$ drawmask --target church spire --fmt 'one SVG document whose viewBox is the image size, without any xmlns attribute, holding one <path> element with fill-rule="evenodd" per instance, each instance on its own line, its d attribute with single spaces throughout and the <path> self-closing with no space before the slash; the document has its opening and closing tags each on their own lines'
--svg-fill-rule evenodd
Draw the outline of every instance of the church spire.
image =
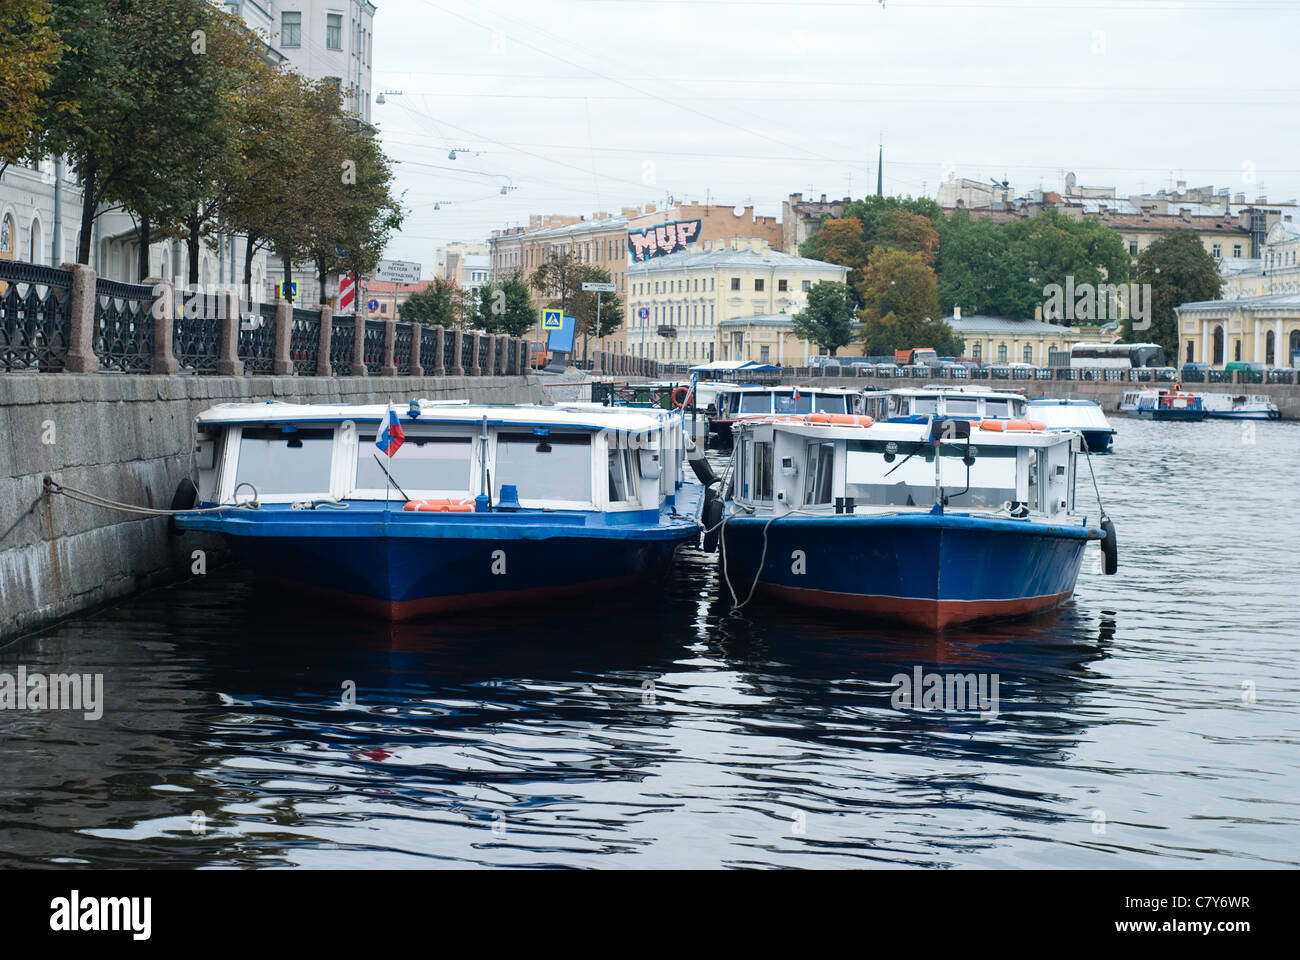
<svg viewBox="0 0 1300 960">
<path fill-rule="evenodd" d="M 880 143 L 878 158 L 878 170 L 876 194 L 879 198 L 883 196 L 883 136 Z"/>
</svg>

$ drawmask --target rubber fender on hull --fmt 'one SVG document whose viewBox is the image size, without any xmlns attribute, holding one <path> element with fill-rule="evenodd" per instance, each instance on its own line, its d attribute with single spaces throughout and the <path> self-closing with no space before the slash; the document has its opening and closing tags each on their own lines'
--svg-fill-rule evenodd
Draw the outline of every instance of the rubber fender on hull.
<svg viewBox="0 0 1300 960">
<path fill-rule="evenodd" d="M 701 521 L 704 527 L 703 541 L 702 545 L 704 550 L 708 552 L 715 552 L 718 548 L 718 541 L 721 533 L 719 526 L 724 516 L 724 502 L 713 489 L 709 488 L 706 492 L 706 501 L 703 508 Z"/>
<path fill-rule="evenodd" d="M 1102 521 L 1101 526 L 1104 536 L 1100 542 L 1103 559 L 1103 570 L 1105 574 L 1112 575 L 1116 573 L 1118 564 L 1117 557 L 1117 549 L 1116 530 L 1113 522 L 1108 518 Z"/>
<path fill-rule="evenodd" d="M 174 511 L 180 511 L 193 509 L 198 501 L 198 491 L 196 486 L 190 478 L 186 477 L 179 482 L 171 502 L 170 509 Z M 170 534 L 174 536 L 180 536 L 182 532 L 177 525 L 173 515 L 168 521 Z"/>
</svg>

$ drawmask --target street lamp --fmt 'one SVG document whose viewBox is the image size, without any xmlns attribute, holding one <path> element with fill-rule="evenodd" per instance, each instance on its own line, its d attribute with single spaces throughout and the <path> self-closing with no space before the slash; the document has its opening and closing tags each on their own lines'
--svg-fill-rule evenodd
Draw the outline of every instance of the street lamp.
<svg viewBox="0 0 1300 960">
<path fill-rule="evenodd" d="M 380 91 L 375 100 L 376 104 L 381 105 L 386 103 L 386 96 L 399 96 L 403 94 L 403 91 L 397 90 L 386 90 L 384 91 Z"/>
</svg>

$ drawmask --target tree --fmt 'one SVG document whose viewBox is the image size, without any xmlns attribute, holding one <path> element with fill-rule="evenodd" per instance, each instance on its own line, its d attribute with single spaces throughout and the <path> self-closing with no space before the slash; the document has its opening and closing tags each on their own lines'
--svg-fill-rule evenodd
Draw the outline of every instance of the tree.
<svg viewBox="0 0 1300 960">
<path fill-rule="evenodd" d="M 581 290 L 581 283 L 586 279 L 582 264 L 574 253 L 570 252 L 563 255 L 553 251 L 549 257 L 543 260 L 528 280 L 529 285 L 541 294 L 547 305 L 561 308 L 567 315 L 572 300 Z"/>
<path fill-rule="evenodd" d="M 529 288 L 518 271 L 498 281 L 490 282 L 480 289 L 479 314 L 479 325 L 489 333 L 506 334 L 512 337 L 521 337 L 526 335 L 536 323 L 536 313 Z"/>
<path fill-rule="evenodd" d="M 854 298 L 849 284 L 833 281 L 818 281 L 809 289 L 806 309 L 792 317 L 795 336 L 815 343 L 820 348 L 828 350 L 830 356 L 835 356 L 837 349 L 848 344 L 853 336 L 851 326 L 854 314 Z"/>
<path fill-rule="evenodd" d="M 587 338 L 591 336 L 602 337 L 608 336 L 623 322 L 624 304 L 618 293 L 582 291 L 581 283 L 612 283 L 612 278 L 608 270 L 589 264 L 582 264 L 579 270 L 579 288 L 572 298 L 571 312 L 575 318 L 576 332 L 581 333 L 584 339 L 584 360 L 586 354 Z M 599 330 L 597 330 L 597 304 L 599 300 Z"/>
<path fill-rule="evenodd" d="M 401 307 L 401 320 L 450 328 L 457 326 L 457 306 L 460 290 L 453 280 L 436 278 L 433 284 L 420 291 L 413 293 Z"/>
<path fill-rule="evenodd" d="M 1121 321 L 1121 339 L 1125 342 L 1152 342 L 1160 344 L 1171 358 L 1178 358 L 1179 336 L 1174 308 L 1183 303 L 1218 299 L 1221 291 L 1221 279 L 1216 261 L 1206 250 L 1197 235 L 1189 230 L 1176 230 L 1150 244 L 1138 257 L 1136 279 L 1138 284 L 1150 284 L 1150 297 L 1145 301 L 1149 314 L 1150 328 L 1135 330 L 1132 316 Z"/>
<path fill-rule="evenodd" d="M 28 157 L 38 125 L 43 93 L 51 84 L 59 59 L 66 48 L 52 26 L 52 12 L 48 0 L 6 0 L 0 16 L 0 103 L 5 104 L 0 116 L 0 174 L 6 165 Z"/>
<path fill-rule="evenodd" d="M 799 246 L 801 256 L 851 268 L 847 278 L 850 295 L 854 301 L 855 309 L 861 306 L 854 286 L 862 279 L 862 271 L 866 266 L 871 251 L 865 240 L 862 221 L 855 218 L 824 219 L 819 230 Z"/>
<path fill-rule="evenodd" d="M 938 292 L 941 312 L 947 315 L 959 307 L 971 314 L 1000 314 L 1005 292 L 1011 288 L 1015 276 L 1008 254 L 1009 241 L 1002 227 L 988 219 L 973 219 L 965 209 L 960 209 L 941 225 L 939 250 L 935 267 L 939 283 Z"/>
<path fill-rule="evenodd" d="M 1033 316 L 1036 308 L 1044 303 L 1046 286 L 1053 284 L 1066 285 L 1071 277 L 1076 288 L 1082 284 L 1125 283 L 1128 279 L 1130 259 L 1119 234 L 1095 220 L 1074 220 L 1053 208 L 1024 220 L 1014 221 L 1005 227 L 1009 243 L 1003 259 L 1011 281 L 999 300 L 1000 312 L 1008 316 Z"/>
<path fill-rule="evenodd" d="M 876 245 L 891 249 L 897 249 L 919 254 L 926 264 L 933 264 L 940 237 L 929 219 L 924 216 L 900 208 L 884 211 L 879 218 L 875 241 Z"/>
<path fill-rule="evenodd" d="M 948 324 L 937 318 L 939 310 L 936 276 L 919 253 L 877 248 L 870 258 L 859 292 L 865 304 L 860 316 L 866 323 L 863 340 L 868 355 L 887 355 L 898 349 L 923 346 L 932 347 L 942 355 L 957 355 L 963 344 Z"/>
</svg>

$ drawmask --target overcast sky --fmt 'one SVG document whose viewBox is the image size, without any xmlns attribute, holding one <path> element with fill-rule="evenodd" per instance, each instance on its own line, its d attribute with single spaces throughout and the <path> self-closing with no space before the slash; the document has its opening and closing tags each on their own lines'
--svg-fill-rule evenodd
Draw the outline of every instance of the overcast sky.
<svg viewBox="0 0 1300 960">
<path fill-rule="evenodd" d="M 838 197 L 874 192 L 878 138 L 884 135 L 884 192 L 932 196 L 948 170 L 972 179 L 1009 178 L 1015 190 L 1060 189 L 1066 170 L 1087 185 L 1117 185 L 1122 193 L 1157 189 L 1179 179 L 1277 199 L 1300 197 L 1300 137 L 1295 56 L 1300 7 L 1296 0 L 885 0 L 801 0 L 797 2 L 710 0 L 375 0 L 374 88 L 403 91 L 371 109 L 410 212 L 387 256 L 423 262 L 431 276 L 435 248 L 448 242 L 485 240 L 492 229 L 527 221 L 529 213 L 586 214 L 667 198 L 753 206 L 775 216 L 789 192 Z M 451 148 L 473 152 L 448 161 Z"/>
</svg>

